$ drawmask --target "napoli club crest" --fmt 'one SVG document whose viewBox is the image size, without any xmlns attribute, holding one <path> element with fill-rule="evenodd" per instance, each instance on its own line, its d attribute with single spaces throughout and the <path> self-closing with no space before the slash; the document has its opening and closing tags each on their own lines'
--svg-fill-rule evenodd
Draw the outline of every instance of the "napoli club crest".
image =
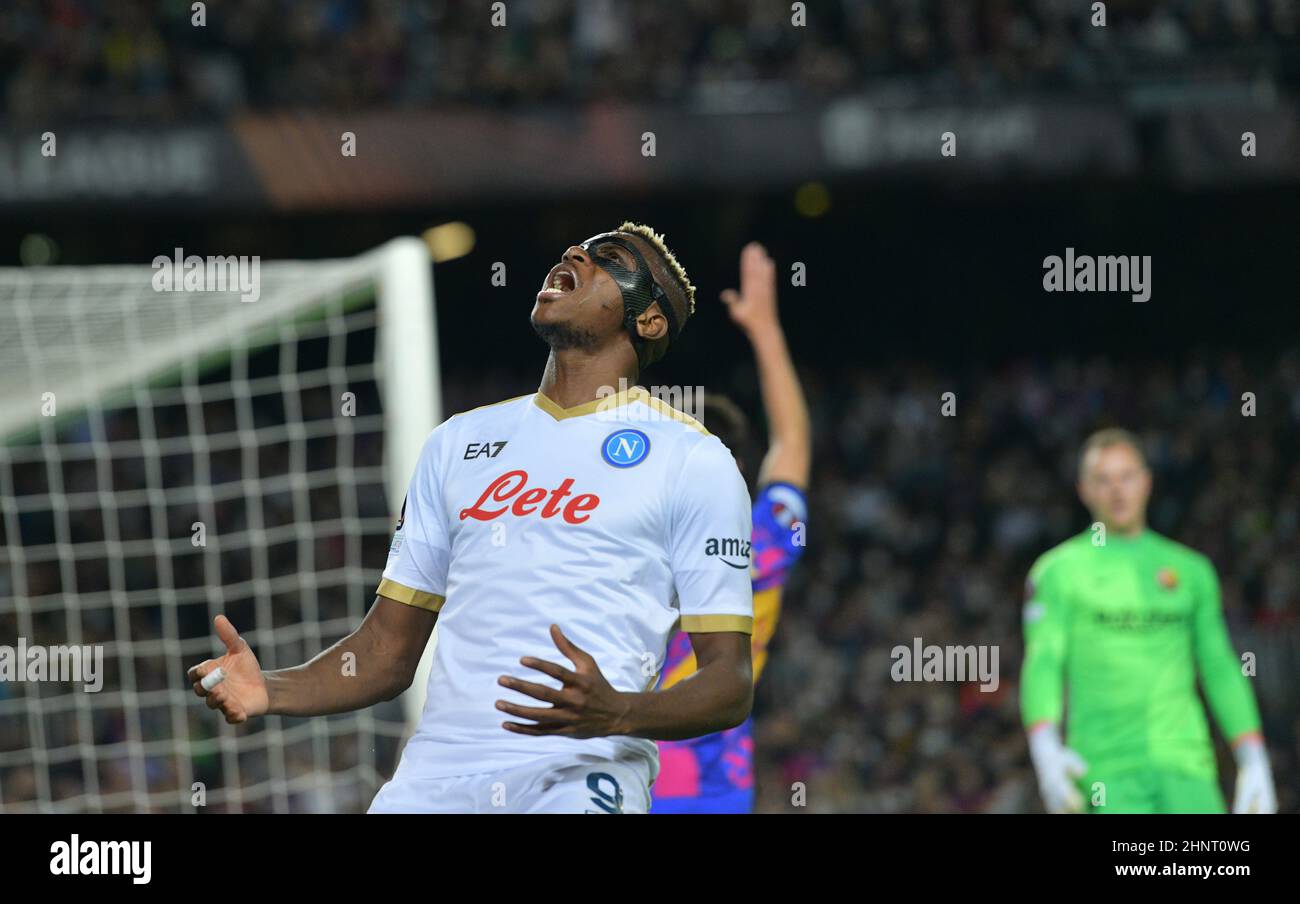
<svg viewBox="0 0 1300 904">
<path fill-rule="evenodd" d="M 607 436 L 602 444 L 601 451 L 603 459 L 609 464 L 617 468 L 630 468 L 644 461 L 648 454 L 650 447 L 648 436 L 643 432 L 635 429 L 620 429 Z"/>
</svg>

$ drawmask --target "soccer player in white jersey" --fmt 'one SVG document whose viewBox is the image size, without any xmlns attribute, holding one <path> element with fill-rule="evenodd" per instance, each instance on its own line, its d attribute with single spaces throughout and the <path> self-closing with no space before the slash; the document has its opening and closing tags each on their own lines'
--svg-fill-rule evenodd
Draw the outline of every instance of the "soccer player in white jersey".
<svg viewBox="0 0 1300 904">
<path fill-rule="evenodd" d="M 378 792 L 370 812 L 646 812 L 658 762 L 654 740 L 677 740 L 726 730 L 743 722 L 751 708 L 750 499 L 732 454 L 698 423 L 635 386 L 640 370 L 664 355 L 693 311 L 695 289 L 661 237 L 648 227 L 626 224 L 567 249 L 536 296 L 531 325 L 551 348 L 538 392 L 454 416 L 430 433 L 410 483 L 376 601 L 356 631 L 302 666 L 265 673 L 228 618 L 217 616 L 216 630 L 227 652 L 188 671 L 196 693 L 233 724 L 264 714 L 303 716 L 354 710 L 393 698 L 408 687 L 437 620 L 438 635 L 421 724 L 405 748 L 393 779 Z M 689 634 L 699 668 L 692 677 L 664 690 L 654 690 L 669 638 L 677 627 Z M 208 691 L 201 680 L 219 667 L 226 677 Z M 342 668 L 349 653 L 356 668 Z"/>
</svg>

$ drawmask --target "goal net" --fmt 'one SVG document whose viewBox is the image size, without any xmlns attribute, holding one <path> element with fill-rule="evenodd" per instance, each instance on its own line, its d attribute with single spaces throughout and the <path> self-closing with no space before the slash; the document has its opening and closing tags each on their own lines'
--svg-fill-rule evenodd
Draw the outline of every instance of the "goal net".
<svg viewBox="0 0 1300 904">
<path fill-rule="evenodd" d="M 211 621 L 225 612 L 268 670 L 301 663 L 356 628 L 372 601 L 403 495 L 422 442 L 440 417 L 431 262 L 423 242 L 405 237 L 354 259 L 301 262 L 258 262 L 256 300 L 218 285 L 182 292 L 157 291 L 154 265 L 0 269 L 0 676 L 0 812 L 361 811 L 391 771 L 424 686 L 406 699 L 349 714 L 309 719 L 270 717 L 232 728 L 194 696 L 185 669 L 220 652 Z"/>
</svg>

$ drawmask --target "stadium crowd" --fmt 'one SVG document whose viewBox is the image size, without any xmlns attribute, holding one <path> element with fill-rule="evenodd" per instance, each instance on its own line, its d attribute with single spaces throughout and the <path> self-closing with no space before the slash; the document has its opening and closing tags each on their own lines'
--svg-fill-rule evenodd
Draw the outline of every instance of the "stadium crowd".
<svg viewBox="0 0 1300 904">
<path fill-rule="evenodd" d="M 1176 78 L 1181 85 L 1224 78 L 1259 85 L 1300 82 L 1299 0 L 1147 0 L 1109 3 L 1105 28 L 1091 25 L 1091 4 L 1049 0 L 843 0 L 808 5 L 806 28 L 791 28 L 791 4 L 744 0 L 690 0 L 680 3 L 620 3 L 615 0 L 515 0 L 503 5 L 506 28 L 491 27 L 492 5 L 449 0 L 244 0 L 207 4 L 205 25 L 193 25 L 191 4 L 182 0 L 9 0 L 0 6 L 0 107 L 11 121 L 44 123 L 63 118 L 161 117 L 182 119 L 268 109 L 348 110 L 441 103 L 562 104 L 607 100 L 690 103 L 725 109 L 729 105 L 788 104 L 814 97 L 869 89 L 974 99 L 1016 90 L 1065 91 L 1078 95 Z"/>
</svg>

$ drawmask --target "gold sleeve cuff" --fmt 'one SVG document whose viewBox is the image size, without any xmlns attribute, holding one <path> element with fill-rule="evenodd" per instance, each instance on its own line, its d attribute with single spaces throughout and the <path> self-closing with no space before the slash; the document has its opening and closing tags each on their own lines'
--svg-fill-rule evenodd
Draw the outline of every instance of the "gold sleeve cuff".
<svg viewBox="0 0 1300 904">
<path fill-rule="evenodd" d="M 752 635 L 753 631 L 753 620 L 752 616 L 728 615 L 682 615 L 680 619 L 680 629 L 687 633 L 703 633 L 736 632 Z"/>
<path fill-rule="evenodd" d="M 413 607 L 437 613 L 446 601 L 444 596 L 414 589 L 400 584 L 388 579 L 382 579 L 376 592 L 379 595 Z"/>
</svg>

